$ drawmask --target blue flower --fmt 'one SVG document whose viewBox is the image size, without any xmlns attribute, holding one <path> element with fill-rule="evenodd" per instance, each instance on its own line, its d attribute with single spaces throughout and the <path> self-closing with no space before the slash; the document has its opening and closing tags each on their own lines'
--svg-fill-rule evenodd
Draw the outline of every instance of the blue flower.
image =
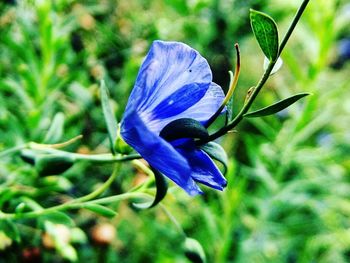
<svg viewBox="0 0 350 263">
<path fill-rule="evenodd" d="M 192 140 L 167 141 L 159 136 L 162 129 L 172 121 L 182 118 L 192 118 L 204 124 L 215 113 L 222 103 L 224 96 L 221 87 L 212 82 L 212 74 L 208 63 L 197 51 L 182 43 L 174 42 L 154 41 L 139 71 L 135 85 L 129 98 L 121 124 L 121 135 L 125 141 L 137 151 L 150 165 L 169 178 L 191 195 L 202 193 L 196 182 L 221 190 L 226 186 L 226 180 L 209 156 L 195 145 Z"/>
</svg>

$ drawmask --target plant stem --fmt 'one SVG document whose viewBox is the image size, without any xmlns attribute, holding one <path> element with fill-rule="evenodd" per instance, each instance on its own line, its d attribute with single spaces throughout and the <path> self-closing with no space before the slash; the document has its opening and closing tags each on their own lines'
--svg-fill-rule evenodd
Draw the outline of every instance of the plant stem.
<svg viewBox="0 0 350 263">
<path fill-rule="evenodd" d="M 291 24 L 286 33 L 280 44 L 279 49 L 279 56 L 287 43 L 290 37 L 296 26 L 307 6 L 310 0 L 304 0 L 298 10 L 293 19 Z"/>
<path fill-rule="evenodd" d="M 102 194 L 113 182 L 118 174 L 118 171 L 120 167 L 120 164 L 116 164 L 110 177 L 98 188 L 89 194 L 82 197 L 76 199 L 71 202 L 77 203 L 81 203 L 95 198 Z"/>
<path fill-rule="evenodd" d="M 1 152 L 0 153 L 0 158 L 2 158 L 6 156 L 7 155 L 9 155 L 15 153 L 24 149 L 27 148 L 28 145 L 27 144 L 23 144 L 23 145 L 16 146 L 12 148 L 5 150 Z"/>
<path fill-rule="evenodd" d="M 36 147 L 36 144 L 30 144 L 29 149 L 39 151 L 43 153 L 55 155 L 63 157 L 71 158 L 74 161 L 88 161 L 96 163 L 113 163 L 143 158 L 138 154 L 122 155 L 115 156 L 111 154 L 95 154 L 93 155 L 83 154 L 68 152 L 56 149 L 50 148 Z"/>
<path fill-rule="evenodd" d="M 224 135 L 231 130 L 244 118 L 244 114 L 248 112 L 255 99 L 268 79 L 273 68 L 277 60 L 275 61 L 270 61 L 268 67 L 265 71 L 263 75 L 256 86 L 250 97 L 236 117 L 227 125 L 218 131 L 212 134 L 207 138 L 196 142 L 200 145 L 212 141 Z M 292 33 L 300 19 L 306 7 L 310 0 L 304 0 L 298 10 L 286 34 L 282 40 L 279 49 L 279 56 L 282 52 Z"/>
<path fill-rule="evenodd" d="M 53 212 L 62 211 L 73 209 L 77 209 L 82 208 L 86 205 L 91 204 L 104 204 L 113 203 L 133 198 L 147 198 L 151 199 L 152 196 L 144 193 L 136 192 L 129 192 L 123 194 L 102 198 L 97 199 L 89 201 L 81 202 L 78 203 L 74 201 L 47 208 L 43 208 L 42 210 L 38 210 L 24 213 L 17 213 L 19 214 L 11 213 L 4 213 L 0 211 L 0 219 L 26 219 L 33 218 L 44 215 L 49 214 Z"/>
<path fill-rule="evenodd" d="M 37 210 L 29 212 L 14 214 L 10 214 L 4 213 L 0 211 L 0 219 L 5 218 L 12 219 L 27 218 L 31 218 L 46 214 L 57 211 L 61 211 L 71 209 L 75 209 L 84 207 L 84 205 L 94 203 L 109 203 L 118 201 L 134 197 L 151 197 L 148 195 L 143 193 L 137 192 L 127 193 L 123 194 L 100 199 L 92 200 L 102 194 L 112 183 L 115 179 L 118 173 L 120 165 L 116 165 L 111 175 L 100 187 L 89 194 L 73 200 L 66 203 L 51 207 L 47 208 L 43 208 L 39 207 Z"/>
</svg>

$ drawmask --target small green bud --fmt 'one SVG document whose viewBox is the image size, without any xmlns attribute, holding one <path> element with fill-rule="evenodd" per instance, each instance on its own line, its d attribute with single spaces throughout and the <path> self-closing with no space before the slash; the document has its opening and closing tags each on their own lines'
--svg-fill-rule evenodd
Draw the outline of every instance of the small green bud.
<svg viewBox="0 0 350 263">
<path fill-rule="evenodd" d="M 133 149 L 124 141 L 120 134 L 120 126 L 118 129 L 117 137 L 114 144 L 114 149 L 115 147 L 116 152 L 123 154 L 127 154 L 131 153 Z"/>
</svg>

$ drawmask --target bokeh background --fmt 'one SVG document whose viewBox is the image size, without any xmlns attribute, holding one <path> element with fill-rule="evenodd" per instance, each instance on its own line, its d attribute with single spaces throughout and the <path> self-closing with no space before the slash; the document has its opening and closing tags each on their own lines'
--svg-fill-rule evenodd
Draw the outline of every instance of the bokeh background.
<svg viewBox="0 0 350 263">
<path fill-rule="evenodd" d="M 312 0 L 282 54 L 284 64 L 280 71 L 272 77 L 259 95 L 253 108 L 257 109 L 298 92 L 312 92 L 312 95 L 274 116 L 244 120 L 234 132 L 219 140 L 230 157 L 227 188 L 222 193 L 206 188 L 204 196 L 190 197 L 179 188 L 172 188 L 160 207 L 144 211 L 137 210 L 125 201 L 110 206 L 119 214 L 111 220 L 84 210 L 67 212 L 76 224 L 69 231 L 76 236 L 69 241 L 73 252 L 50 248 L 39 220 L 23 220 L 16 223 L 23 241 L 19 243 L 0 235 L 0 262 L 41 262 L 64 262 L 67 253 L 76 253 L 78 262 L 191 262 L 184 253 L 182 233 L 170 218 L 174 217 L 188 237 L 194 238 L 202 245 L 208 262 L 350 262 L 350 76 L 350 3 L 345 0 Z M 104 78 L 110 91 L 111 101 L 116 117 L 120 121 L 129 94 L 132 88 L 140 65 L 154 39 L 182 41 L 195 48 L 207 59 L 213 71 L 214 81 L 226 89 L 229 82 L 228 71 L 234 69 L 235 58 L 234 43 L 240 43 L 242 64 L 241 75 L 234 98 L 233 111 L 237 112 L 243 104 L 248 89 L 256 84 L 263 72 L 263 55 L 254 39 L 249 22 L 249 7 L 268 13 L 276 20 L 281 39 L 301 1 L 268 0 L 167 0 L 163 1 L 123 0 L 80 1 L 66 0 L 6 0 L 0 2 L 0 151 L 29 141 L 44 142 L 53 119 L 64 120 L 64 124 L 50 143 L 64 141 L 80 134 L 84 136 L 82 140 L 69 146 L 66 150 L 84 153 L 100 153 L 109 151 L 107 132 L 100 104 L 99 81 Z M 94 165 L 79 162 L 61 176 L 40 177 L 33 167 L 15 155 L 0 159 L 0 207 L 2 211 L 10 210 L 25 198 L 46 207 L 89 193 L 106 179 L 113 169 L 110 165 Z M 124 163 L 117 179 L 104 195 L 121 194 L 144 180 L 146 175 L 129 163 Z"/>
</svg>

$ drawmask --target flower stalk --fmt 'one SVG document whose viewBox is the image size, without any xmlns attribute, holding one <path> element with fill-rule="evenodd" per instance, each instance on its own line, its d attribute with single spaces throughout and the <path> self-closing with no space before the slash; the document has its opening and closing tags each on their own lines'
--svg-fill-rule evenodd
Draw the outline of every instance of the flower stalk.
<svg viewBox="0 0 350 263">
<path fill-rule="evenodd" d="M 270 61 L 270 62 L 267 68 L 247 101 L 244 105 L 241 110 L 232 121 L 218 131 L 210 135 L 208 138 L 197 141 L 198 145 L 204 144 L 210 141 L 212 141 L 224 135 L 235 127 L 236 127 L 238 123 L 243 120 L 244 116 L 248 111 L 252 105 L 257 96 L 267 81 L 277 61 L 277 59 L 274 61 Z M 306 8 L 306 7 L 310 0 L 304 0 L 298 10 L 294 17 L 292 22 L 280 44 L 279 49 L 279 56 L 280 56 L 284 48 L 290 37 L 301 17 Z"/>
</svg>

